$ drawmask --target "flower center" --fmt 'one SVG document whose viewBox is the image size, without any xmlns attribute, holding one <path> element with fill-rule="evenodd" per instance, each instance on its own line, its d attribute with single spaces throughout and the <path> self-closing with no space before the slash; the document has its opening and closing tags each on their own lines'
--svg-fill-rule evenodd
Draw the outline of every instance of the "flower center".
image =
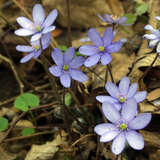
<svg viewBox="0 0 160 160">
<path fill-rule="evenodd" d="M 123 123 L 120 125 L 120 129 L 123 131 L 127 129 L 127 124 Z"/>
<path fill-rule="evenodd" d="M 104 46 L 100 46 L 99 49 L 102 53 L 105 49 Z"/>
<path fill-rule="evenodd" d="M 69 68 L 69 66 L 68 65 L 64 65 L 63 68 L 66 72 Z"/>
<path fill-rule="evenodd" d="M 36 25 L 36 29 L 39 33 L 42 29 L 42 27 L 38 25 L 37 27 Z"/>
<path fill-rule="evenodd" d="M 33 47 L 36 49 L 34 50 L 38 51 L 40 47 L 37 45 Z"/>
<path fill-rule="evenodd" d="M 117 20 L 120 18 L 119 16 L 115 15 L 111 15 L 112 19 L 116 21 Z"/>
<path fill-rule="evenodd" d="M 120 102 L 123 103 L 126 101 L 125 97 L 121 96 L 119 99 Z"/>
</svg>

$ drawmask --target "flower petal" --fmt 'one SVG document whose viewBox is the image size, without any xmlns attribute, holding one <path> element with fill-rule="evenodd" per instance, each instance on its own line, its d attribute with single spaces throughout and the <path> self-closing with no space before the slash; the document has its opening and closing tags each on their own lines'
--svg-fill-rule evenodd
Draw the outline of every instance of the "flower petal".
<svg viewBox="0 0 160 160">
<path fill-rule="evenodd" d="M 64 64 L 63 59 L 63 53 L 57 48 L 56 48 L 52 51 L 51 56 L 56 65 L 58 65 L 62 66 Z"/>
<path fill-rule="evenodd" d="M 14 33 L 19 36 L 29 36 L 33 34 L 34 34 L 34 32 L 30 30 L 21 28 L 17 30 L 14 32 Z"/>
<path fill-rule="evenodd" d="M 145 128 L 149 123 L 151 120 L 151 114 L 149 113 L 143 113 L 141 114 L 140 114 L 135 118 L 131 121 L 130 121 L 129 125 L 128 125 L 130 129 L 136 130 L 139 129 L 137 130 Z"/>
<path fill-rule="evenodd" d="M 117 52 L 121 49 L 122 45 L 121 41 L 117 41 L 119 42 L 115 42 L 110 45 L 107 47 L 107 51 L 110 53 Z"/>
<path fill-rule="evenodd" d="M 112 61 L 112 57 L 109 53 L 105 53 L 105 54 L 101 56 L 101 61 L 102 65 L 106 65 L 110 63 Z"/>
<path fill-rule="evenodd" d="M 62 74 L 60 77 L 60 81 L 63 86 L 67 88 L 69 88 L 71 85 L 71 78 L 69 74 Z"/>
<path fill-rule="evenodd" d="M 30 60 L 30 59 L 34 57 L 34 52 L 30 53 L 23 57 L 20 61 L 20 63 L 24 63 Z"/>
<path fill-rule="evenodd" d="M 128 142 L 129 145 L 133 148 L 137 150 L 140 150 L 144 148 L 144 140 L 142 136 L 140 135 L 142 134 L 140 134 L 135 131 L 129 131 L 127 132 L 126 133 L 126 138 Z"/>
<path fill-rule="evenodd" d="M 152 40 L 156 39 L 156 35 L 154 34 L 146 34 L 142 37 L 146 39 Z"/>
<path fill-rule="evenodd" d="M 120 81 L 119 86 L 119 90 L 122 95 L 126 96 L 128 92 L 130 81 L 128 77 L 123 77 Z"/>
<path fill-rule="evenodd" d="M 157 53 L 160 53 L 160 44 L 159 42 L 156 49 Z"/>
<path fill-rule="evenodd" d="M 94 54 L 96 55 L 93 55 L 89 57 L 85 60 L 84 64 L 86 67 L 90 67 L 98 63 L 99 59 L 100 59 L 100 55 L 98 54 Z"/>
<path fill-rule="evenodd" d="M 43 24 L 43 27 L 48 27 L 53 24 L 57 17 L 58 13 L 57 9 L 55 9 L 51 11 L 45 20 Z"/>
<path fill-rule="evenodd" d="M 124 104 L 122 108 L 122 110 L 121 114 L 124 120 L 128 121 L 128 122 L 133 119 L 136 115 L 137 111 L 137 104 L 134 98 L 130 98 L 132 99 L 127 100 Z"/>
<path fill-rule="evenodd" d="M 143 28 L 146 30 L 150 30 L 151 31 L 155 30 L 152 26 L 148 24 L 149 25 L 147 25 Z"/>
<path fill-rule="evenodd" d="M 50 73 L 56 77 L 60 77 L 62 74 L 62 67 L 60 66 L 53 66 L 49 68 Z"/>
<path fill-rule="evenodd" d="M 115 98 L 119 98 L 118 97 L 120 93 L 119 92 L 119 90 L 115 84 L 111 82 L 107 82 L 105 86 L 105 88 L 110 95 Z"/>
<path fill-rule="evenodd" d="M 44 50 L 50 45 L 51 39 L 51 33 L 47 33 L 47 34 L 42 35 L 41 41 L 43 50 Z"/>
<path fill-rule="evenodd" d="M 125 137 L 124 132 L 120 133 L 113 141 L 112 146 L 112 152 L 117 155 L 121 153 L 125 147 L 126 142 L 126 138 Z"/>
<path fill-rule="evenodd" d="M 39 25 L 43 23 L 45 19 L 45 13 L 43 8 L 41 4 L 37 4 L 35 5 L 34 6 L 32 12 L 32 16 L 35 23 Z"/>
<path fill-rule="evenodd" d="M 69 64 L 72 60 L 75 52 L 75 48 L 74 47 L 70 47 L 64 54 L 64 64 L 69 65 Z"/>
<path fill-rule="evenodd" d="M 85 58 L 81 56 L 76 56 L 78 57 L 73 58 L 70 64 L 69 65 L 70 67 L 75 69 L 80 67 L 84 64 Z"/>
<path fill-rule="evenodd" d="M 53 32 L 51 31 L 55 30 L 56 27 L 54 26 L 50 26 L 45 28 L 44 28 L 42 32 L 44 34 L 48 33 L 49 32 Z"/>
<path fill-rule="evenodd" d="M 25 17 L 19 17 L 16 19 L 18 24 L 22 27 L 26 29 L 33 30 L 35 29 L 35 27 L 32 21 Z"/>
<path fill-rule="evenodd" d="M 30 41 L 32 41 L 30 42 L 36 41 L 40 39 L 42 35 L 41 33 L 37 33 L 32 36 Z"/>
<path fill-rule="evenodd" d="M 24 45 L 17 45 L 16 48 L 17 51 L 22 52 L 31 52 L 35 49 L 33 47 Z"/>
<path fill-rule="evenodd" d="M 114 21 L 110 15 L 109 14 L 105 14 L 104 16 L 105 20 L 108 24 L 110 24 L 114 23 Z"/>
<path fill-rule="evenodd" d="M 110 96 L 96 96 L 96 99 L 101 103 L 107 102 L 112 103 L 113 103 L 113 104 L 118 102 L 118 100 L 114 98 L 113 98 Z"/>
<path fill-rule="evenodd" d="M 96 15 L 101 19 L 101 20 L 105 22 L 107 20 L 99 14 Z"/>
<path fill-rule="evenodd" d="M 125 24 L 127 20 L 128 19 L 124 16 L 125 17 L 122 17 L 119 19 L 117 21 L 118 24 L 125 25 Z"/>
<path fill-rule="evenodd" d="M 84 82 L 88 80 L 88 76 L 81 71 L 79 70 L 71 69 L 70 72 L 70 74 L 72 78 L 73 79 L 80 82 Z"/>
<path fill-rule="evenodd" d="M 84 55 L 89 56 L 93 55 L 99 52 L 99 49 L 96 47 L 92 45 L 83 45 L 85 46 L 81 46 L 79 49 L 79 52 Z"/>
<path fill-rule="evenodd" d="M 114 139 L 120 132 L 121 131 L 115 130 L 111 131 L 110 131 L 103 134 L 100 138 L 100 142 L 108 142 Z"/>
<path fill-rule="evenodd" d="M 133 97 L 136 93 L 138 87 L 137 83 L 132 83 L 134 84 L 130 84 L 132 85 L 130 86 L 127 94 L 127 98 L 129 98 Z"/>
<path fill-rule="evenodd" d="M 154 48 L 158 42 L 160 40 L 157 39 L 153 39 L 155 40 L 150 40 L 149 44 L 149 48 Z"/>
<path fill-rule="evenodd" d="M 105 47 L 111 44 L 111 43 L 113 39 L 113 32 L 111 27 L 108 27 L 105 31 L 103 37 L 104 45 Z"/>
<path fill-rule="evenodd" d="M 92 28 L 90 30 L 89 28 L 88 35 L 89 37 L 95 46 L 96 44 L 97 47 L 102 46 L 103 46 L 103 42 L 102 39 L 99 34 L 96 30 L 97 29 Z"/>
<path fill-rule="evenodd" d="M 140 91 L 139 93 L 138 91 L 134 97 L 135 98 L 137 103 L 141 102 L 146 98 L 147 94 L 147 92 L 145 91 Z"/>
<path fill-rule="evenodd" d="M 106 118 L 113 123 L 116 123 L 121 117 L 120 118 L 120 113 L 118 111 L 114 106 L 114 105 L 108 102 L 104 102 L 102 105 L 102 110 Z"/>
<path fill-rule="evenodd" d="M 103 124 L 99 124 L 95 126 L 94 131 L 95 132 L 99 135 L 104 135 L 102 134 L 106 133 L 110 131 L 117 130 L 117 127 L 114 125 L 110 123 L 101 123 Z"/>
<path fill-rule="evenodd" d="M 156 18 L 159 22 L 160 20 L 160 16 L 155 16 L 155 20 Z"/>
<path fill-rule="evenodd" d="M 39 50 L 35 52 L 34 57 L 36 59 L 39 57 L 42 52 L 42 50 L 40 48 Z"/>
</svg>

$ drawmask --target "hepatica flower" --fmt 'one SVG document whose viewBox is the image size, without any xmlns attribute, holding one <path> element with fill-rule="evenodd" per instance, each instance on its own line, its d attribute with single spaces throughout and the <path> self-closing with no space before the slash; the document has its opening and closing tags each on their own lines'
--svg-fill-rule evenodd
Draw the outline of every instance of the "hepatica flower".
<svg viewBox="0 0 160 160">
<path fill-rule="evenodd" d="M 112 123 L 103 123 L 96 126 L 95 126 L 94 130 L 99 136 L 100 134 L 100 142 L 108 142 L 113 140 L 112 146 L 111 148 L 113 153 L 117 155 L 121 153 L 125 147 L 127 141 L 132 148 L 136 150 L 140 150 L 144 148 L 144 140 L 142 136 L 135 130 L 139 130 L 144 128 L 148 125 L 151 120 L 151 114 L 149 113 L 143 113 L 136 116 L 137 112 L 137 105 L 133 99 L 131 99 L 127 101 L 127 102 L 123 107 L 121 113 L 111 104 L 106 102 L 102 104 L 102 109 L 106 118 Z"/>
<path fill-rule="evenodd" d="M 19 36 L 28 36 L 32 35 L 31 40 L 31 41 L 35 41 L 41 38 L 42 35 L 50 32 L 54 30 L 55 28 L 56 27 L 52 25 L 54 22 L 56 18 L 58 13 L 56 9 L 52 10 L 49 15 L 45 19 L 45 13 L 43 8 L 40 4 L 36 4 L 33 8 L 32 14 L 33 20 L 33 22 L 27 18 L 25 17 L 18 17 L 17 20 L 18 24 L 23 28 L 21 28 L 15 31 L 15 34 Z"/>
<path fill-rule="evenodd" d="M 132 25 L 130 24 L 126 24 L 127 19 L 128 18 L 124 16 L 122 17 L 114 16 L 107 14 L 103 15 L 105 16 L 103 17 L 99 14 L 98 13 L 98 17 L 103 21 L 109 24 L 118 25 L 126 26 L 127 25 Z"/>
<path fill-rule="evenodd" d="M 130 99 L 132 99 L 136 102 L 138 103 L 143 101 L 146 97 L 147 93 L 146 91 L 142 91 L 138 92 L 137 91 L 138 86 L 137 83 L 134 83 L 130 85 L 130 81 L 128 77 L 123 77 L 120 82 L 118 88 L 114 83 L 110 82 L 107 82 L 105 86 L 105 88 L 110 95 L 111 96 L 104 96 L 106 95 L 98 96 L 96 98 L 100 103 L 108 102 L 114 105 L 118 111 L 119 110 L 120 110 L 123 105 Z"/>
<path fill-rule="evenodd" d="M 102 65 L 106 65 L 110 63 L 112 60 L 112 58 L 111 53 L 118 52 L 120 49 L 122 45 L 122 43 L 120 41 L 116 42 L 112 42 L 113 38 L 114 38 L 112 28 L 108 27 L 105 32 L 102 38 L 101 37 L 97 31 L 93 28 L 92 28 L 88 31 L 88 35 L 90 39 L 93 43 L 93 45 L 86 45 L 82 46 L 79 48 L 79 52 L 84 55 L 89 56 L 85 61 L 84 64 L 86 67 L 90 67 L 98 63 L 99 59 L 101 61 Z"/>
<path fill-rule="evenodd" d="M 85 59 L 81 56 L 78 56 L 74 57 L 75 52 L 75 48 L 71 47 L 63 54 L 58 48 L 55 48 L 51 55 L 53 60 L 54 61 L 56 65 L 53 66 L 49 68 L 50 73 L 54 75 L 56 77 L 60 77 L 60 81 L 63 86 L 67 88 L 69 88 L 71 85 L 71 78 L 79 82 L 84 82 L 88 80 L 87 74 L 86 76 L 82 71 L 78 70 L 77 69 L 83 65 Z"/>
<path fill-rule="evenodd" d="M 31 42 L 31 46 L 25 45 L 18 45 L 16 46 L 16 50 L 20 52 L 27 52 L 28 54 L 19 61 L 22 63 L 24 63 L 28 61 L 32 58 L 38 59 L 37 58 L 39 57 L 43 50 L 44 50 L 49 46 L 51 38 L 51 33 L 46 33 L 48 34 L 43 35 L 41 39 L 41 43 L 40 44 L 40 40 L 35 41 Z M 42 48 L 41 46 L 42 43 Z"/>
</svg>

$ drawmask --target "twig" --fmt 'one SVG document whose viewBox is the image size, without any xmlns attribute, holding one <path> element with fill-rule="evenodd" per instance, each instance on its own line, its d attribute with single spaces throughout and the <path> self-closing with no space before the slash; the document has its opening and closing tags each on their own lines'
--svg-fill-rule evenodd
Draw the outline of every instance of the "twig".
<svg viewBox="0 0 160 160">
<path fill-rule="evenodd" d="M 110 74 L 112 82 L 115 83 L 114 80 L 111 69 L 110 64 L 107 65 L 108 69 L 108 70 Z"/>
<path fill-rule="evenodd" d="M 6 57 L 0 54 L 0 59 L 4 60 L 5 62 L 9 63 L 9 64 L 11 68 L 18 83 L 20 88 L 20 93 L 23 93 L 24 92 L 23 88 L 24 90 L 24 86 L 22 82 L 19 77 L 15 67 L 12 61 Z"/>
<path fill-rule="evenodd" d="M 67 24 L 68 34 L 68 47 L 72 46 L 72 39 L 71 26 L 71 22 L 70 9 L 70 0 L 66 0 L 67 10 L 67 20 L 68 26 Z"/>
<path fill-rule="evenodd" d="M 95 71 L 90 69 L 91 68 L 87 68 L 90 72 L 94 73 L 100 80 L 104 81 L 104 79 L 99 76 Z"/>
<path fill-rule="evenodd" d="M 53 105 L 55 105 L 55 103 L 50 103 L 52 104 L 42 105 L 41 106 L 34 108 L 32 108 L 25 112 L 22 112 L 15 121 L 13 121 L 11 125 L 10 126 L 10 127 L 7 131 L 5 135 L 0 142 L 0 144 L 4 142 L 4 141 L 8 136 L 19 120 L 27 114 L 28 112 L 33 111 L 40 109 L 43 109 L 49 107 Z"/>
</svg>

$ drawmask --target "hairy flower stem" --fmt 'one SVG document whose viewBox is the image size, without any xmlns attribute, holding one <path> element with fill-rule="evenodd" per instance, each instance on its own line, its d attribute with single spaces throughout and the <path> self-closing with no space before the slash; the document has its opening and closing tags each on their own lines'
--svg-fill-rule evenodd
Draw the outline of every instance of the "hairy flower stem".
<svg viewBox="0 0 160 160">
<path fill-rule="evenodd" d="M 111 77 L 112 82 L 115 83 L 112 72 L 110 64 L 107 65 L 107 66 L 109 73 Z"/>
<path fill-rule="evenodd" d="M 67 23 L 68 23 L 67 27 L 68 31 L 68 47 L 72 46 L 72 39 L 71 26 L 71 22 L 70 9 L 70 0 L 66 0 L 67 12 Z"/>
<path fill-rule="evenodd" d="M 142 79 L 143 81 L 143 79 L 148 73 L 152 68 L 154 64 L 159 56 L 157 53 L 156 55 L 150 66 L 148 67 L 144 73 L 140 78 L 138 81 L 139 85 Z M 142 89 L 141 86 L 140 89 Z"/>
</svg>

